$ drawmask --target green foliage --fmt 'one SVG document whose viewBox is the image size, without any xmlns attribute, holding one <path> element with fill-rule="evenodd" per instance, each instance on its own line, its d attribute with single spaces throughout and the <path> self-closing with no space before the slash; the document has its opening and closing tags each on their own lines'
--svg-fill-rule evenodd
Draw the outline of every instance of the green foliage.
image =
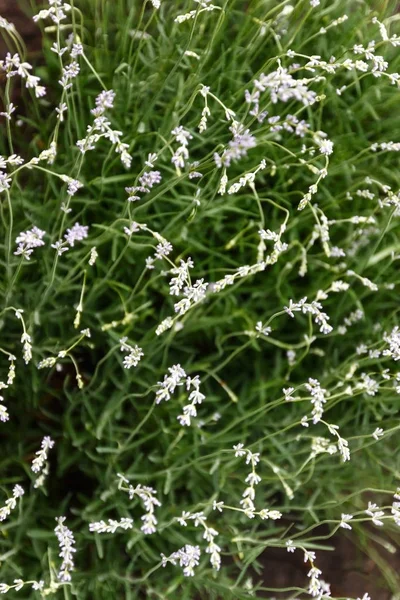
<svg viewBox="0 0 400 600">
<path fill-rule="evenodd" d="M 290 538 L 298 548 L 322 552 L 336 531 L 360 540 L 368 552 L 370 537 L 376 539 L 367 501 L 385 506 L 383 535 L 390 544 L 399 539 L 392 504 L 400 470 L 397 446 L 400 383 L 387 338 L 396 325 L 398 309 L 399 195 L 398 153 L 380 145 L 398 141 L 400 99 L 398 85 L 386 75 L 399 72 L 398 44 L 383 40 L 375 15 L 394 37 L 399 26 L 393 3 L 325 1 L 313 9 L 309 1 L 216 0 L 214 10 L 203 10 L 200 3 L 162 0 L 158 10 L 147 0 L 74 0 L 59 28 L 51 19 L 41 20 L 44 48 L 33 69 L 48 90 L 40 99 L 15 76 L 5 82 L 4 105 L 19 104 L 11 119 L 4 118 L 1 155 L 20 154 L 25 165 L 6 165 L 12 181 L 1 193 L 1 379 L 7 381 L 8 354 L 16 355 L 16 381 L 2 391 L 10 420 L 1 424 L 3 451 L 0 461 L 2 506 L 17 482 L 26 490 L 15 511 L 0 525 L 1 580 L 11 586 L 14 579 L 44 581 L 49 594 L 62 598 L 224 598 L 272 597 L 278 593 L 259 574 L 266 548 L 284 548 Z M 253 81 L 277 71 L 280 65 L 316 94 L 315 102 L 273 100 L 274 87 L 260 94 L 260 108 L 269 114 L 260 123 L 245 100 L 245 90 L 253 91 Z M 92 124 L 96 95 L 114 89 L 115 105 L 104 113 L 133 158 L 127 170 L 107 138 L 98 139 L 95 149 L 82 154 L 76 144 Z M 199 374 L 204 400 L 187 428 L 177 418 L 189 394 L 181 385 L 167 402 L 155 403 L 158 382 L 178 363 L 191 378 Z M 181 316 L 173 311 L 180 298 L 169 294 L 170 269 L 192 257 L 191 283 L 202 278 L 209 286 L 204 297 Z M 60 514 L 76 538 L 72 584 L 58 584 L 59 552 L 53 531 Z M 213 153 L 222 155 L 232 138 L 226 108 L 255 136 L 256 145 L 243 152 L 242 158 L 218 169 Z M 140 530 L 144 502 L 118 488 L 119 472 L 134 486 L 152 486 L 163 506 L 155 508 L 157 532 L 148 536 Z M 238 442 L 261 457 L 256 469 L 262 480 L 255 489 L 256 516 L 243 513 L 244 479 L 253 468 L 231 450 Z M 182 511 L 204 512 L 221 548 L 222 570 L 211 569 L 201 526 L 178 524 Z M 57 83 L 70 60 L 69 51 L 59 57 L 51 48 L 56 39 L 63 48 L 70 33 L 84 45 L 79 74 L 66 91 Z M 201 559 L 193 577 L 184 577 L 178 564 L 161 567 L 161 554 L 169 556 L 187 544 L 201 547 Z M 46 484 L 35 490 L 31 463 L 44 435 L 54 440 Z M 126 186 L 138 186 L 150 153 L 163 179 L 136 202 L 127 202 Z M 16 253 L 15 237 L 35 226 L 46 232 L 44 246 L 35 248 L 29 259 Z M 319 301 L 334 330 L 323 333 L 311 309 L 288 315 L 283 308 L 307 296 L 308 302 Z M 191 133 L 187 165 L 178 168 L 170 161 L 179 145 L 171 131 L 180 126 Z M 89 532 L 89 522 L 134 518 L 134 528 L 109 534 Z M 60 256 L 52 246 L 78 221 L 89 233 Z M 313 424 L 309 377 L 318 381 L 326 392 L 323 417 Z M 356 43 L 366 48 L 371 39 L 389 66 L 377 77 L 374 60 L 352 52 Z M 228 175 L 227 189 L 265 160 L 265 167 L 235 193 L 219 193 L 223 172 Z M 120 339 L 145 353 L 136 367 L 124 369 Z M 172 253 L 148 270 L 145 262 L 163 238 L 173 245 Z M 388 590 L 398 591 L 399 581 L 383 557 L 380 565 Z M 26 165 L 54 142 L 58 150 L 54 161 Z M 22 323 L 32 340 L 33 359 L 25 363 L 22 357 Z M 303 138 L 290 131 L 290 114 L 310 124 Z M 18 35 L 2 27 L 12 53 L 21 51 Z M 309 589 L 306 575 L 303 588 L 289 585 L 282 598 L 294 598 Z M 341 461 L 340 442 L 332 423 L 349 445 L 351 460 Z M 261 240 L 259 230 L 271 230 L 287 248 L 274 247 L 276 240 Z M 210 110 L 206 131 L 198 132 L 205 99 Z M 63 175 L 84 185 L 71 197 Z M 260 519 L 262 509 L 281 511 L 282 519 Z M 353 515 L 351 533 L 340 527 L 342 513 Z M 156 327 L 170 315 L 173 327 L 156 336 Z M 17 597 L 45 597 L 25 585 Z M 61 100 L 69 106 L 61 122 L 54 110 Z M 301 211 L 297 207 L 314 184 L 317 189 Z M 179 24 L 175 18 L 194 9 L 195 17 Z M 333 141 L 333 152 L 321 152 L 323 140 Z M 123 229 L 139 222 L 141 229 L 129 236 Z M 255 330 L 258 321 L 273 330 L 267 335 Z M 322 522 L 330 527 L 325 539 L 317 534 Z M 50 357 L 56 365 L 38 369 L 39 363 Z M 335 281 L 351 285 L 335 293 Z M 281 130 L 275 132 L 271 117 L 277 117 Z M 295 389 L 289 402 L 282 388 Z M 213 509 L 213 502 L 224 502 L 223 511 Z M 93 247 L 99 257 L 89 265 Z M 353 63 L 366 60 L 366 71 Z M 345 12 L 348 18 L 332 26 Z M 379 426 L 384 436 L 372 435 Z M 197 170 L 202 178 L 188 177 Z"/>
</svg>

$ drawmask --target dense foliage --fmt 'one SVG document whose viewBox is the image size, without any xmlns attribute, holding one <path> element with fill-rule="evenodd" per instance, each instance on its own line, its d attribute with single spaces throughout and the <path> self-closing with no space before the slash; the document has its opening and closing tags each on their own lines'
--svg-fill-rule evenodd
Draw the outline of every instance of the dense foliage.
<svg viewBox="0 0 400 600">
<path fill-rule="evenodd" d="M 31 60 L 15 27 L 2 18 L 0 26 L 11 53 L 0 62 L 3 79 L 2 145 L 0 167 L 2 297 L 1 324 L 1 534 L 0 591 L 16 598 L 249 598 L 333 598 L 317 559 L 335 533 L 358 540 L 367 554 L 379 535 L 383 548 L 378 560 L 388 589 L 397 592 L 400 580 L 387 561 L 400 525 L 399 459 L 397 453 L 400 400 L 400 332 L 397 328 L 399 237 L 399 39 L 395 3 L 334 0 L 177 0 L 49 1 L 47 6 L 30 10 L 43 34 L 43 52 Z M 261 576 L 262 553 L 271 546 L 302 554 L 307 565 L 302 588 L 290 583 L 280 596 Z"/>
</svg>

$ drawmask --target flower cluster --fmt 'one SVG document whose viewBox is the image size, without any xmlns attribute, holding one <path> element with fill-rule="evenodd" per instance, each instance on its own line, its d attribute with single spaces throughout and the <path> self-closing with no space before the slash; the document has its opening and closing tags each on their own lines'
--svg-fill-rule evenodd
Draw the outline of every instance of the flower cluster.
<svg viewBox="0 0 400 600">
<path fill-rule="evenodd" d="M 126 187 L 125 191 L 129 194 L 128 199 L 129 202 L 134 202 L 140 200 L 140 195 L 139 197 L 137 193 L 148 194 L 153 187 L 161 182 L 162 178 L 160 171 L 154 170 L 150 170 L 144 172 L 139 178 L 139 186 L 134 186 Z M 156 155 L 149 155 L 149 159 L 155 160 Z"/>
<path fill-rule="evenodd" d="M 129 518 L 123 518 L 119 521 L 108 518 L 107 523 L 103 520 L 97 522 L 93 522 L 89 524 L 89 531 L 96 533 L 109 533 L 113 534 L 119 529 L 127 530 L 132 529 L 133 525 L 133 519 Z"/>
<path fill-rule="evenodd" d="M 189 157 L 188 145 L 193 136 L 182 126 L 178 126 L 171 131 L 171 133 L 174 137 L 176 142 L 180 145 L 178 147 L 174 152 L 171 161 L 177 169 L 184 168 L 187 161 Z"/>
<path fill-rule="evenodd" d="M 254 453 L 250 450 L 245 448 L 243 443 L 238 444 L 233 446 L 235 457 L 245 457 L 246 464 L 250 464 L 252 469 L 245 479 L 245 483 L 248 484 L 243 493 L 240 503 L 243 512 L 248 518 L 253 519 L 257 514 L 262 519 L 269 519 L 276 520 L 281 518 L 282 514 L 278 510 L 264 509 L 257 512 L 254 502 L 255 496 L 255 486 L 261 482 L 261 477 L 256 472 L 255 468 L 260 460 L 260 453 Z"/>
<path fill-rule="evenodd" d="M 381 520 L 385 515 L 384 511 L 379 508 L 376 503 L 373 503 L 369 501 L 367 510 L 365 510 L 365 514 L 366 514 L 371 517 L 371 520 L 374 525 L 379 526 L 383 526 L 383 521 Z"/>
<path fill-rule="evenodd" d="M 128 479 L 122 474 L 118 473 L 118 489 L 128 493 L 130 500 L 134 499 L 136 496 L 140 498 L 146 511 L 144 515 L 141 516 L 142 523 L 141 530 L 145 535 L 150 535 L 156 532 L 156 527 L 158 522 L 155 513 L 155 507 L 161 507 L 161 502 L 156 498 L 157 491 L 151 487 L 138 484 L 134 486 L 130 484 Z M 131 519 L 123 519 L 117 527 L 122 527 L 121 523 L 132 521 Z"/>
<path fill-rule="evenodd" d="M 79 181 L 68 176 L 62 174 L 61 178 L 64 182 L 68 184 L 67 191 L 68 196 L 74 196 L 77 192 L 77 191 L 83 187 L 83 184 Z"/>
<path fill-rule="evenodd" d="M 58 579 L 62 582 L 71 582 L 71 573 L 74 569 L 74 553 L 76 552 L 74 535 L 71 530 L 64 525 L 65 517 L 56 517 L 57 525 L 54 531 L 59 543 L 60 551 L 59 555 L 63 560 L 58 575 Z"/>
<path fill-rule="evenodd" d="M 343 462 L 349 461 L 351 456 L 350 455 L 349 445 L 347 440 L 341 437 L 339 433 L 339 427 L 338 425 L 326 423 L 328 429 L 331 434 L 337 437 L 337 446 Z"/>
<path fill-rule="evenodd" d="M 285 542 L 286 548 L 289 553 L 294 553 L 297 549 L 301 549 L 304 553 L 304 563 L 309 563 L 311 568 L 307 574 L 309 581 L 308 593 L 313 597 L 316 597 L 320 600 L 331 596 L 330 585 L 321 579 L 320 578 L 322 571 L 315 566 L 316 555 L 314 551 L 310 551 L 301 546 L 302 545 L 296 546 L 293 541 L 290 539 Z"/>
<path fill-rule="evenodd" d="M 254 185 L 256 174 L 260 171 L 265 170 L 266 166 L 266 162 L 263 158 L 259 165 L 251 172 L 246 173 L 245 175 L 239 178 L 239 181 L 231 185 L 228 190 L 228 194 L 234 194 L 238 192 L 242 188 L 249 185 L 250 187 Z"/>
<path fill-rule="evenodd" d="M 51 247 L 57 251 L 57 255 L 60 256 L 70 248 L 74 247 L 75 241 L 82 241 L 88 237 L 88 226 L 84 226 L 79 224 L 77 221 L 72 227 L 67 229 L 67 233 L 64 235 L 65 241 L 59 240 L 52 244 Z"/>
<path fill-rule="evenodd" d="M 261 92 L 269 91 L 272 103 L 283 102 L 287 102 L 293 100 L 299 101 L 307 107 L 315 103 L 317 97 L 317 93 L 308 88 L 309 83 L 309 79 L 305 78 L 295 79 L 290 73 L 288 69 L 283 67 L 279 64 L 278 69 L 267 75 L 261 73 L 258 79 L 253 80 L 255 89 Z"/>
<path fill-rule="evenodd" d="M 107 91 L 102 91 L 97 97 L 95 102 L 96 106 L 91 111 L 95 118 L 93 124 L 87 127 L 87 134 L 85 138 L 78 140 L 76 144 L 82 154 L 95 149 L 95 144 L 103 137 L 109 140 L 115 147 L 116 153 L 120 155 L 122 164 L 128 169 L 131 165 L 132 158 L 128 151 L 129 145 L 121 142 L 122 132 L 111 128 L 111 122 L 105 116 L 106 110 L 114 107 L 115 93 L 112 89 Z"/>
<path fill-rule="evenodd" d="M 32 339 L 30 335 L 25 331 L 24 332 L 21 337 L 21 342 L 23 345 L 23 358 L 25 363 L 27 364 L 31 361 L 32 357 Z"/>
<path fill-rule="evenodd" d="M 43 238 L 47 233 L 35 226 L 32 229 L 22 232 L 16 237 L 17 250 L 13 253 L 18 256 L 19 255 L 28 260 L 29 260 L 35 248 L 40 247 L 45 245 Z"/>
<path fill-rule="evenodd" d="M 42 441 L 40 450 L 36 452 L 36 458 L 33 460 L 31 468 L 34 473 L 39 473 L 42 469 L 48 457 L 48 451 L 53 447 L 55 442 L 48 436 L 45 436 Z"/>
<path fill-rule="evenodd" d="M 5 594 L 12 590 L 19 591 L 25 586 L 30 584 L 32 591 L 44 591 L 44 585 L 45 585 L 43 580 L 37 581 L 25 581 L 21 579 L 14 579 L 13 584 L 11 585 L 3 583 L 0 583 L 0 594 Z M 49 588 L 48 592 L 51 593 L 57 590 Z"/>
<path fill-rule="evenodd" d="M 42 441 L 41 445 L 41 449 L 36 452 L 36 457 L 33 459 L 31 468 L 34 473 L 39 475 L 34 484 L 35 489 L 42 486 L 48 473 L 48 462 L 47 464 L 48 454 L 49 450 L 54 447 L 55 442 L 49 436 L 45 436 Z M 41 473 L 39 476 L 40 471 Z"/>
<path fill-rule="evenodd" d="M 192 418 L 197 416 L 197 412 L 196 405 L 200 405 L 206 396 L 200 392 L 200 388 L 201 382 L 199 376 L 192 377 L 188 376 L 182 367 L 178 364 L 168 368 L 169 374 L 165 375 L 163 381 L 158 383 L 158 389 L 156 393 L 156 403 L 158 404 L 163 401 L 168 401 L 176 388 L 184 385 L 187 391 L 190 391 L 188 398 L 189 403 L 183 407 L 183 414 L 176 417 L 182 426 L 189 426 Z"/>
<path fill-rule="evenodd" d="M 169 374 L 165 375 L 163 381 L 158 383 L 158 389 L 156 393 L 156 405 L 163 401 L 169 401 L 172 395 L 175 391 L 177 387 L 184 385 L 185 380 L 187 376 L 185 370 L 178 364 L 168 368 Z"/>
<path fill-rule="evenodd" d="M 311 402 L 313 405 L 312 415 L 314 424 L 318 423 L 321 420 L 324 408 L 323 407 L 326 402 L 327 390 L 322 388 L 318 380 L 309 377 L 308 383 L 305 384 L 305 388 L 310 392 L 311 396 Z"/>
<path fill-rule="evenodd" d="M 319 454 L 326 453 L 332 455 L 337 453 L 338 451 L 336 444 L 331 442 L 331 440 L 318 436 L 312 438 L 311 443 L 311 450 L 310 457 L 313 458 Z M 302 424 L 308 426 L 305 421 L 302 421 Z"/>
<path fill-rule="evenodd" d="M 223 152 L 221 156 L 217 153 L 214 154 L 214 159 L 215 163 L 218 168 L 225 167 L 229 167 L 233 161 L 239 161 L 241 158 L 246 157 L 249 150 L 257 145 L 256 138 L 251 134 L 250 130 L 245 128 L 245 126 L 234 120 L 229 128 L 232 134 L 233 138 Z"/>
<path fill-rule="evenodd" d="M 285 312 L 291 317 L 294 318 L 294 312 L 301 312 L 304 314 L 311 314 L 313 317 L 315 322 L 320 328 L 320 332 L 324 334 L 328 334 L 332 332 L 333 328 L 328 322 L 329 317 L 326 313 L 322 312 L 322 306 L 320 302 L 315 300 L 310 303 L 307 302 L 307 297 L 303 297 L 299 302 L 295 303 L 290 298 L 288 307 L 284 307 Z"/>
<path fill-rule="evenodd" d="M 4 506 L 0 507 L 0 521 L 4 521 L 11 513 L 11 511 L 15 509 L 17 505 L 17 500 L 25 494 L 24 489 L 18 484 L 13 487 L 13 493 L 12 497 L 6 500 Z"/>
<path fill-rule="evenodd" d="M 203 512 L 191 513 L 183 510 L 181 517 L 176 518 L 179 524 L 185 527 L 187 526 L 187 521 L 190 520 L 193 522 L 195 527 L 202 527 L 204 530 L 203 537 L 208 543 L 205 552 L 210 555 L 210 564 L 217 572 L 220 568 L 221 564 L 221 549 L 215 542 L 215 538 L 220 534 L 213 527 L 208 526 L 206 518 Z"/>
<path fill-rule="evenodd" d="M 395 326 L 389 334 L 385 332 L 384 336 L 384 340 L 389 347 L 383 350 L 383 356 L 389 356 L 395 361 L 400 360 L 400 330 L 399 326 Z"/>
<path fill-rule="evenodd" d="M 46 93 L 46 88 L 39 84 L 40 78 L 31 74 L 32 66 L 26 62 L 22 62 L 18 53 L 12 55 L 8 52 L 5 59 L 0 61 L 0 70 L 5 72 L 8 79 L 17 75 L 21 76 L 25 82 L 26 88 L 34 89 L 35 95 L 38 98 L 43 97 Z M 10 107 L 8 107 L 8 114 L 10 114 Z"/>
<path fill-rule="evenodd" d="M 3 404 L 4 398 L 1 394 L 0 396 L 0 421 L 3 422 L 7 422 L 9 419 L 9 415 L 7 407 Z M 8 386 L 3 386 L 6 387 Z"/>
<path fill-rule="evenodd" d="M 201 302 L 206 297 L 206 293 L 208 285 L 203 278 L 195 281 L 195 283 L 191 285 L 187 285 L 183 290 L 183 298 L 174 305 L 174 310 L 177 314 L 182 316 L 187 312 L 195 305 Z"/>
<path fill-rule="evenodd" d="M 186 261 L 182 259 L 180 261 L 180 265 L 172 268 L 169 273 L 175 276 L 171 278 L 169 285 L 170 285 L 170 294 L 172 295 L 179 296 L 185 286 L 190 286 L 190 276 L 189 269 L 193 268 L 194 264 L 191 258 L 189 256 Z"/>
<path fill-rule="evenodd" d="M 186 388 L 188 391 L 193 388 L 190 392 L 188 397 L 189 403 L 183 407 L 183 413 L 177 417 L 178 420 L 182 426 L 190 426 L 191 422 L 191 418 L 196 417 L 197 413 L 196 405 L 200 405 L 205 398 L 205 395 L 200 392 L 200 379 L 198 375 L 193 378 L 187 376 L 186 383 Z"/>
<path fill-rule="evenodd" d="M 146 513 L 141 518 L 142 522 L 141 530 L 144 534 L 149 535 L 156 532 L 156 527 L 158 522 L 155 516 L 155 507 L 161 507 L 161 502 L 156 497 L 157 492 L 153 488 L 139 484 L 135 486 L 129 485 L 128 493 L 131 500 L 137 495 L 142 500 Z"/>
<path fill-rule="evenodd" d="M 394 495 L 393 500 L 393 502 L 391 508 L 391 512 L 394 521 L 397 526 L 400 527 L 400 489 L 399 487 Z"/>
<path fill-rule="evenodd" d="M 263 229 L 258 232 L 260 236 L 263 245 L 262 248 L 263 250 L 265 246 L 264 241 L 273 241 L 273 251 L 268 259 L 273 263 L 277 261 L 280 255 L 288 249 L 288 244 L 282 242 L 281 239 L 282 236 L 286 230 L 286 225 L 282 224 L 280 228 L 279 233 L 274 232 L 268 229 L 266 230 Z"/>
<path fill-rule="evenodd" d="M 121 352 L 125 352 L 127 353 L 123 360 L 123 364 L 125 369 L 130 369 L 132 366 L 135 367 L 137 366 L 144 354 L 141 348 L 136 345 L 134 347 L 127 343 L 127 337 L 122 337 L 119 341 L 121 345 L 120 348 Z"/>
<path fill-rule="evenodd" d="M 79 74 L 80 70 L 79 64 L 76 60 L 72 60 L 71 62 L 62 69 L 62 75 L 59 83 L 63 89 L 63 90 L 67 90 L 71 88 L 73 84 L 73 80 L 77 78 Z M 58 114 L 61 122 L 63 119 L 63 113 L 65 109 L 64 105 L 61 105 L 58 110 Z"/>
<path fill-rule="evenodd" d="M 207 97 L 210 90 L 209 86 L 206 86 L 202 85 L 200 90 L 200 94 L 204 97 L 205 105 L 203 109 L 202 108 L 201 119 L 199 125 L 198 124 L 199 133 L 203 133 L 207 128 L 207 124 L 208 118 L 211 114 L 211 112 L 208 106 Z"/>
<path fill-rule="evenodd" d="M 59 25 L 61 21 L 65 19 L 67 16 L 65 13 L 71 10 L 71 5 L 62 1 L 64 0 L 48 0 L 50 7 L 47 9 L 41 9 L 37 15 L 33 16 L 33 19 L 36 23 L 38 20 L 50 18 L 53 22 Z"/>
<path fill-rule="evenodd" d="M 244 449 L 244 444 L 240 443 L 233 447 L 235 452 L 235 457 L 240 457 L 245 456 L 246 464 L 250 464 L 252 471 L 246 476 L 245 483 L 248 484 L 242 495 L 242 499 L 240 503 L 246 516 L 254 519 L 256 508 L 254 504 L 255 494 L 255 486 L 261 482 L 261 477 L 256 472 L 256 465 L 260 462 L 260 457 L 259 453 L 254 453 L 248 449 Z"/>
<path fill-rule="evenodd" d="M 31 336 L 27 332 L 25 322 L 23 316 L 23 309 L 16 309 L 15 314 L 16 318 L 22 322 L 23 332 L 21 336 L 21 342 L 23 345 L 23 358 L 26 365 L 31 361 L 32 357 L 32 340 Z"/>
<path fill-rule="evenodd" d="M 175 22 L 179 24 L 195 18 L 198 15 L 203 12 L 209 12 L 215 10 L 221 10 L 221 7 L 211 4 L 211 0 L 194 0 L 199 6 L 198 8 L 187 13 L 179 15 L 175 18 Z M 154 0 L 152 1 L 158 1 Z"/>
<path fill-rule="evenodd" d="M 198 566 L 199 564 L 201 552 L 199 546 L 194 546 L 187 544 L 177 551 L 173 553 L 168 557 L 161 553 L 162 561 L 162 566 L 165 567 L 168 563 L 172 563 L 174 565 L 178 564 L 183 569 L 183 573 L 185 577 L 194 576 L 194 567 Z"/>
</svg>

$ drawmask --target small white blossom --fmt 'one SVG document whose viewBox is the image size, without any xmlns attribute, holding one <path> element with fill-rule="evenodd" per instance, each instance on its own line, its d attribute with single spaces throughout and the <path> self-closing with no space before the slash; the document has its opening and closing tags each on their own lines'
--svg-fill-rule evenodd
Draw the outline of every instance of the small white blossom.
<svg viewBox="0 0 400 600">
<path fill-rule="evenodd" d="M 349 521 L 354 518 L 353 517 L 353 516 L 349 514 L 346 514 L 342 513 L 341 518 L 340 527 L 351 530 L 352 528 L 350 524 L 349 526 Z"/>
<path fill-rule="evenodd" d="M 288 552 L 292 553 L 295 552 L 296 548 L 292 540 L 288 540 L 286 543 L 286 547 Z"/>
<path fill-rule="evenodd" d="M 368 509 L 364 512 L 369 516 L 370 516 L 373 524 L 377 526 L 383 526 L 383 521 L 380 519 L 385 516 L 385 514 L 376 504 L 369 502 L 368 503 Z"/>
<path fill-rule="evenodd" d="M 379 438 L 383 437 L 384 433 L 383 429 L 381 428 L 376 428 L 374 432 L 373 431 L 372 436 L 375 440 L 379 440 Z"/>
<path fill-rule="evenodd" d="M 96 247 L 93 247 L 90 252 L 89 263 L 90 266 L 93 266 L 95 263 L 98 257 L 98 253 Z"/>
</svg>

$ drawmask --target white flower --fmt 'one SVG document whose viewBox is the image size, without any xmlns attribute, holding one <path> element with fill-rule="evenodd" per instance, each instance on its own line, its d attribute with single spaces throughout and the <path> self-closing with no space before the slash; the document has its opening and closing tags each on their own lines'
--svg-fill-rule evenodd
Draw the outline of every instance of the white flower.
<svg viewBox="0 0 400 600">
<path fill-rule="evenodd" d="M 340 527 L 351 530 L 352 529 L 351 525 L 348 524 L 351 519 L 353 519 L 353 516 L 349 514 L 345 514 L 343 513 L 342 512 L 341 517 Z"/>
<path fill-rule="evenodd" d="M 256 331 L 264 335 L 264 336 L 268 336 L 271 332 L 272 331 L 271 327 L 267 326 L 264 326 L 261 321 L 258 321 L 256 324 L 256 328 L 255 326 Z"/>
<path fill-rule="evenodd" d="M 333 146 L 334 146 L 333 142 L 327 139 L 323 139 L 318 142 L 318 143 L 321 154 L 325 155 L 329 155 L 333 153 Z"/>
<path fill-rule="evenodd" d="M 72 58 L 76 58 L 81 55 L 83 54 L 83 47 L 81 43 L 74 43 L 70 52 L 70 54 Z"/>
<path fill-rule="evenodd" d="M 72 179 L 68 182 L 68 186 L 67 193 L 70 197 L 71 196 L 75 195 L 78 190 L 83 187 L 83 184 L 78 181 L 79 180 Z"/>
<path fill-rule="evenodd" d="M 165 567 L 168 562 L 170 562 L 175 565 L 179 562 L 179 566 L 183 568 L 183 574 L 186 576 L 194 576 L 194 567 L 198 565 L 201 553 L 199 546 L 194 546 L 187 544 L 176 552 L 175 552 L 168 557 L 166 557 L 161 553 L 162 561 L 162 566 Z"/>
<path fill-rule="evenodd" d="M 32 253 L 35 248 L 45 245 L 43 238 L 47 233 L 35 226 L 32 229 L 22 232 L 17 236 L 16 241 L 18 245 L 17 250 L 13 253 L 16 255 L 21 255 L 29 260 Z"/>
<path fill-rule="evenodd" d="M 155 185 L 161 182 L 162 178 L 160 172 L 158 171 L 147 171 L 139 178 L 139 182 L 142 187 L 143 187 L 145 191 L 150 191 L 151 188 Z"/>
<path fill-rule="evenodd" d="M 164 258 L 170 254 L 173 249 L 172 245 L 166 240 L 164 240 L 157 244 L 156 249 L 155 258 L 160 260 Z"/>
<path fill-rule="evenodd" d="M 286 543 L 286 547 L 288 552 L 292 553 L 295 552 L 296 548 L 292 540 L 288 540 Z"/>
<path fill-rule="evenodd" d="M 178 364 L 168 368 L 169 374 L 164 376 L 164 380 L 162 382 L 158 382 L 158 389 L 156 393 L 156 403 L 158 404 L 162 401 L 168 401 L 171 397 L 175 390 L 176 386 L 182 386 L 186 377 L 186 373 L 182 367 Z"/>
<path fill-rule="evenodd" d="M 369 516 L 370 516 L 372 521 L 374 525 L 379 526 L 383 526 L 383 521 L 380 519 L 385 516 L 385 514 L 376 504 L 369 502 L 368 503 L 368 509 L 364 512 Z"/>
<path fill-rule="evenodd" d="M 256 473 L 254 472 L 252 472 L 248 474 L 245 480 L 245 482 L 250 484 L 250 486 L 259 485 L 257 484 L 261 482 L 261 477 Z"/>
<path fill-rule="evenodd" d="M 146 162 L 145 160 L 145 165 L 152 169 L 153 167 L 154 169 L 154 164 L 158 157 L 156 153 L 149 153 Z"/>
<path fill-rule="evenodd" d="M 304 562 L 309 562 L 311 563 L 315 561 L 316 557 L 316 555 L 314 551 L 312 551 L 304 550 Z"/>
<path fill-rule="evenodd" d="M 238 444 L 233 446 L 233 447 L 235 451 L 235 457 L 241 457 L 245 455 L 247 451 L 243 450 L 244 446 L 243 442 Z"/>
<path fill-rule="evenodd" d="M 76 222 L 72 228 L 68 229 L 64 237 L 69 245 L 73 248 L 75 241 L 81 241 L 88 237 L 88 226 L 83 226 Z"/>
<path fill-rule="evenodd" d="M 373 431 L 372 436 L 375 440 L 379 440 L 384 434 L 384 430 L 381 428 L 376 428 L 374 432 Z"/>
<path fill-rule="evenodd" d="M 282 517 L 282 513 L 280 511 L 267 509 L 262 509 L 259 514 L 260 518 L 264 520 L 268 519 L 277 520 L 281 518 Z"/>
<path fill-rule="evenodd" d="M 141 348 L 136 345 L 133 347 L 127 343 L 127 339 L 128 338 L 124 337 L 119 340 L 121 345 L 120 350 L 129 353 L 124 357 L 123 362 L 124 368 L 129 369 L 132 367 L 136 367 L 144 355 L 142 348 Z"/>
</svg>

